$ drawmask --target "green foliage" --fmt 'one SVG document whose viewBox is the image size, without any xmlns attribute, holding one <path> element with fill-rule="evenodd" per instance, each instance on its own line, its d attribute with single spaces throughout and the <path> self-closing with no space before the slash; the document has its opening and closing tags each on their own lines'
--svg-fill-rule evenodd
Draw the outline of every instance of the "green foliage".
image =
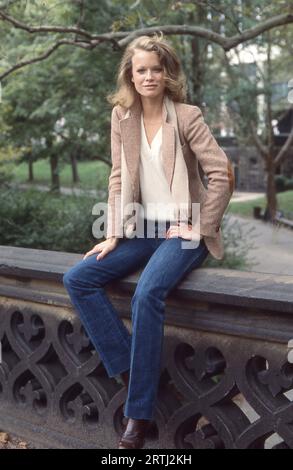
<svg viewBox="0 0 293 470">
<path fill-rule="evenodd" d="M 9 145 L 3 148 L 0 147 L 0 183 L 7 182 L 12 180 L 14 176 L 15 166 L 19 159 L 22 151 L 22 149 L 17 149 Z"/>
<path fill-rule="evenodd" d="M 280 192 L 288 191 L 291 189 L 293 189 L 293 178 L 287 178 L 286 176 L 282 175 L 276 175 L 275 178 L 277 192 L 282 193 Z"/>
<path fill-rule="evenodd" d="M 80 182 L 75 184 L 74 187 L 86 190 L 92 189 L 105 191 L 107 194 L 108 186 L 108 180 L 110 172 L 110 167 L 99 161 L 80 161 L 78 164 L 78 169 L 80 180 Z M 34 184 L 38 184 L 49 185 L 50 177 L 50 167 L 48 159 L 42 159 L 44 160 L 39 160 L 34 163 Z M 60 185 L 63 187 L 73 187 L 72 180 L 72 170 L 70 165 L 64 161 L 59 162 Z M 26 162 L 23 162 L 14 167 L 13 177 L 14 183 L 26 183 L 28 179 L 28 168 Z"/>
<path fill-rule="evenodd" d="M 98 242 L 92 235 L 92 224 L 96 217 L 91 214 L 93 206 L 97 201 L 88 197 L 66 196 L 57 196 L 32 189 L 25 191 L 20 191 L 15 188 L 6 189 L 2 187 L 0 191 L 1 204 L 0 209 L 0 244 L 13 246 L 80 253 L 86 251 Z"/>
<path fill-rule="evenodd" d="M 16 71 L 3 81 L 0 120 L 0 181 L 11 179 L 13 164 L 20 159 L 24 164 L 29 159 L 44 165 L 46 159 L 58 155 L 58 170 L 66 169 L 73 155 L 79 163 L 96 162 L 100 157 L 110 163 L 110 106 L 104 97 L 115 87 L 117 66 L 123 51 L 115 51 L 110 43 L 100 43 L 95 49 L 87 51 L 78 47 L 62 46 L 46 60 Z M 168 24 L 196 25 L 227 36 L 234 35 L 288 10 L 290 3 L 280 0 L 269 3 L 265 0 L 241 3 L 230 0 L 223 2 L 175 2 L 171 0 L 115 0 L 60 2 L 53 0 L 21 0 L 9 2 L 7 13 L 30 25 L 48 24 L 69 26 L 79 24 L 83 29 L 95 34 L 113 31 L 129 31 L 144 27 Z M 206 118 L 209 124 L 218 130 L 228 122 L 240 142 L 251 143 L 250 121 L 261 124 L 265 134 L 265 110 L 256 106 L 258 95 L 270 96 L 273 84 L 268 78 L 265 62 L 262 70 L 256 69 L 251 56 L 251 62 L 238 67 L 219 47 L 202 38 L 168 34 L 168 39 L 178 50 L 188 82 L 188 101 L 207 108 Z M 91 214 L 88 209 L 89 200 L 32 193 L 3 193 L 1 212 L 1 243 L 71 251 L 85 251 L 88 247 Z M 75 34 L 55 33 L 31 34 L 0 21 L 0 73 L 17 63 L 41 55 L 60 38 L 75 39 Z M 292 28 L 284 26 L 270 31 L 271 44 L 280 48 L 280 54 L 272 59 L 272 76 L 274 81 L 286 81 L 291 63 Z M 225 240 L 227 247 L 225 260 L 220 262 L 221 266 L 240 268 L 245 262 L 246 249 L 237 245 L 242 234 L 233 235 L 226 233 L 233 238 Z M 242 49 L 255 44 L 258 51 L 265 52 L 268 48 L 268 34 L 262 34 L 256 39 L 246 42 Z M 108 182 L 108 166 L 103 163 L 105 172 L 100 169 L 97 178 L 97 189 L 105 188 Z M 288 104 L 284 96 L 279 103 L 273 102 L 273 117 Z M 278 184 L 284 189 L 292 188 L 290 181 L 283 181 Z M 86 172 L 83 180 L 81 167 L 82 184 L 92 186 Z M 256 202 L 252 200 L 249 207 L 250 215 Z M 246 206 L 237 205 L 237 210 L 248 210 Z M 263 88 L 259 87 L 262 73 L 264 77 Z M 47 168 L 40 177 L 41 181 L 45 174 L 48 181 Z M 210 265 L 217 265 L 216 260 L 209 259 Z M 68 170 L 65 179 L 67 185 L 70 177 Z M 230 113 L 223 113 L 226 104 Z M 232 244 L 236 251 L 228 252 Z"/>
<path fill-rule="evenodd" d="M 69 196 L 59 196 L 34 190 L 21 191 L 14 188 L 7 188 L 1 187 L 0 196 L 2 203 L 0 207 L 0 244 L 14 246 L 79 253 L 84 253 L 95 244 L 102 240 L 95 239 L 92 234 L 92 225 L 97 216 L 92 216 L 92 208 L 97 201 L 91 197 Z M 247 256 L 249 249 L 247 241 L 248 237 L 244 235 L 241 228 L 234 225 L 228 229 L 227 224 L 228 218 L 226 217 L 222 224 L 225 253 L 225 260 L 217 261 L 210 255 L 205 262 L 205 266 L 212 267 L 221 267 L 235 269 L 241 269 L 247 266 Z"/>
<path fill-rule="evenodd" d="M 266 197 L 261 197 L 254 200 L 242 202 L 235 202 L 237 201 L 230 202 L 228 209 L 228 213 L 237 214 L 246 217 L 252 217 L 253 211 L 253 207 L 258 206 L 264 210 L 266 207 Z M 281 212 L 285 213 L 292 213 L 293 201 L 293 190 L 288 190 L 284 192 L 278 193 L 277 197 L 278 203 L 278 208 Z"/>
<path fill-rule="evenodd" d="M 236 220 L 231 222 L 229 214 L 225 214 L 221 225 L 224 249 L 224 259 L 219 261 L 209 255 L 204 264 L 205 267 L 216 267 L 241 270 L 246 270 L 253 267 L 253 263 L 248 258 L 250 250 L 255 247 L 254 246 L 253 240 L 255 236 L 254 232 L 254 228 L 246 229 Z"/>
</svg>

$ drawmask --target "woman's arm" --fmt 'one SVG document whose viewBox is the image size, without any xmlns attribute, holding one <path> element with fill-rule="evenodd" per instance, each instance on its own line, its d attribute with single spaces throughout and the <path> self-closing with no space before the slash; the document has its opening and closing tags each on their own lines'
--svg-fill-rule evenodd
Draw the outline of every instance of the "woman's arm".
<svg viewBox="0 0 293 470">
<path fill-rule="evenodd" d="M 119 119 L 117 114 L 117 110 L 118 106 L 114 106 L 112 110 L 111 119 L 111 155 L 112 165 L 111 172 L 109 177 L 108 192 L 108 212 L 107 231 L 106 238 L 115 237 L 115 209 L 118 210 L 119 205 L 117 203 L 120 199 L 121 191 L 121 137 L 119 125 Z M 115 204 L 115 197 L 117 198 L 116 200 L 116 206 Z"/>
<path fill-rule="evenodd" d="M 191 149 L 196 156 L 204 172 L 208 178 L 208 183 L 207 196 L 204 202 L 200 209 L 200 233 L 205 236 L 211 237 L 215 237 L 220 228 L 222 218 L 227 207 L 235 187 L 235 182 L 232 165 L 230 161 L 225 153 L 218 144 L 204 120 L 201 110 L 196 106 L 190 105 L 190 109 L 189 114 L 184 124 L 184 131 L 185 137 Z"/>
</svg>

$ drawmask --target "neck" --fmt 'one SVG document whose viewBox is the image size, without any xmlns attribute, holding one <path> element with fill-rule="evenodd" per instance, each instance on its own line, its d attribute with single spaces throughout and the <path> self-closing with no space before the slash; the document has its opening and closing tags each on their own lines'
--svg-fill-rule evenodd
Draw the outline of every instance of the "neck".
<svg viewBox="0 0 293 470">
<path fill-rule="evenodd" d="M 162 113 L 162 108 L 163 104 L 164 96 L 157 98 L 158 97 L 154 98 L 145 97 L 141 96 L 141 101 L 143 113 L 144 118 L 147 120 L 154 120 L 157 118 L 161 117 Z"/>
</svg>

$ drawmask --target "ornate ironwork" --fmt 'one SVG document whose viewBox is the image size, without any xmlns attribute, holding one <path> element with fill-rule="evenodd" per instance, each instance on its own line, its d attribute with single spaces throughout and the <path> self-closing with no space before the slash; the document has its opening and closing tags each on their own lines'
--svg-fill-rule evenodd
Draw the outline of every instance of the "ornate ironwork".
<svg viewBox="0 0 293 470">
<path fill-rule="evenodd" d="M 146 440 L 146 448 L 175 448 L 180 449 L 203 448 L 215 449 L 228 448 L 293 448 L 293 365 L 288 360 L 287 344 L 292 332 L 289 300 L 272 303 L 273 311 L 261 307 L 260 299 L 242 298 L 240 303 L 231 287 L 232 271 L 228 277 L 227 294 L 233 292 L 233 297 L 219 297 L 219 293 L 204 299 L 202 291 L 194 288 L 209 277 L 211 293 L 220 270 L 203 270 L 191 274 L 172 294 L 167 302 L 165 332 L 161 373 L 155 418 Z M 0 366 L 0 381 L 1 427 L 33 441 L 37 447 L 115 448 L 124 426 L 123 407 L 127 392 L 119 378 L 109 378 L 97 353 L 90 342 L 61 285 L 62 268 L 53 279 L 51 270 L 46 280 L 44 265 L 42 277 L 29 271 L 9 270 L 6 262 L 0 290 L 0 336 L 2 347 L 2 362 Z M 122 315 L 130 332 L 129 306 L 136 277 L 132 276 L 109 287 L 109 296 Z M 242 274 L 236 271 L 234 279 L 241 279 Z M 285 289 L 286 279 L 279 279 Z"/>
</svg>

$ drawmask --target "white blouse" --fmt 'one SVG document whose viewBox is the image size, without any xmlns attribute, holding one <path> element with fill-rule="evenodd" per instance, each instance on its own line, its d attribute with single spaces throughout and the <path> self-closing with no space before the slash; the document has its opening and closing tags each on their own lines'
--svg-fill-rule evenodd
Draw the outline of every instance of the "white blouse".
<svg viewBox="0 0 293 470">
<path fill-rule="evenodd" d="M 162 160 L 162 125 L 157 132 L 150 146 L 147 140 L 145 128 L 143 120 L 143 115 L 141 112 L 141 146 L 139 170 L 140 178 L 141 199 L 144 210 L 144 217 L 153 220 L 175 220 L 174 211 L 174 202 L 164 171 Z M 168 204 L 172 204 L 173 206 L 168 207 Z"/>
</svg>

